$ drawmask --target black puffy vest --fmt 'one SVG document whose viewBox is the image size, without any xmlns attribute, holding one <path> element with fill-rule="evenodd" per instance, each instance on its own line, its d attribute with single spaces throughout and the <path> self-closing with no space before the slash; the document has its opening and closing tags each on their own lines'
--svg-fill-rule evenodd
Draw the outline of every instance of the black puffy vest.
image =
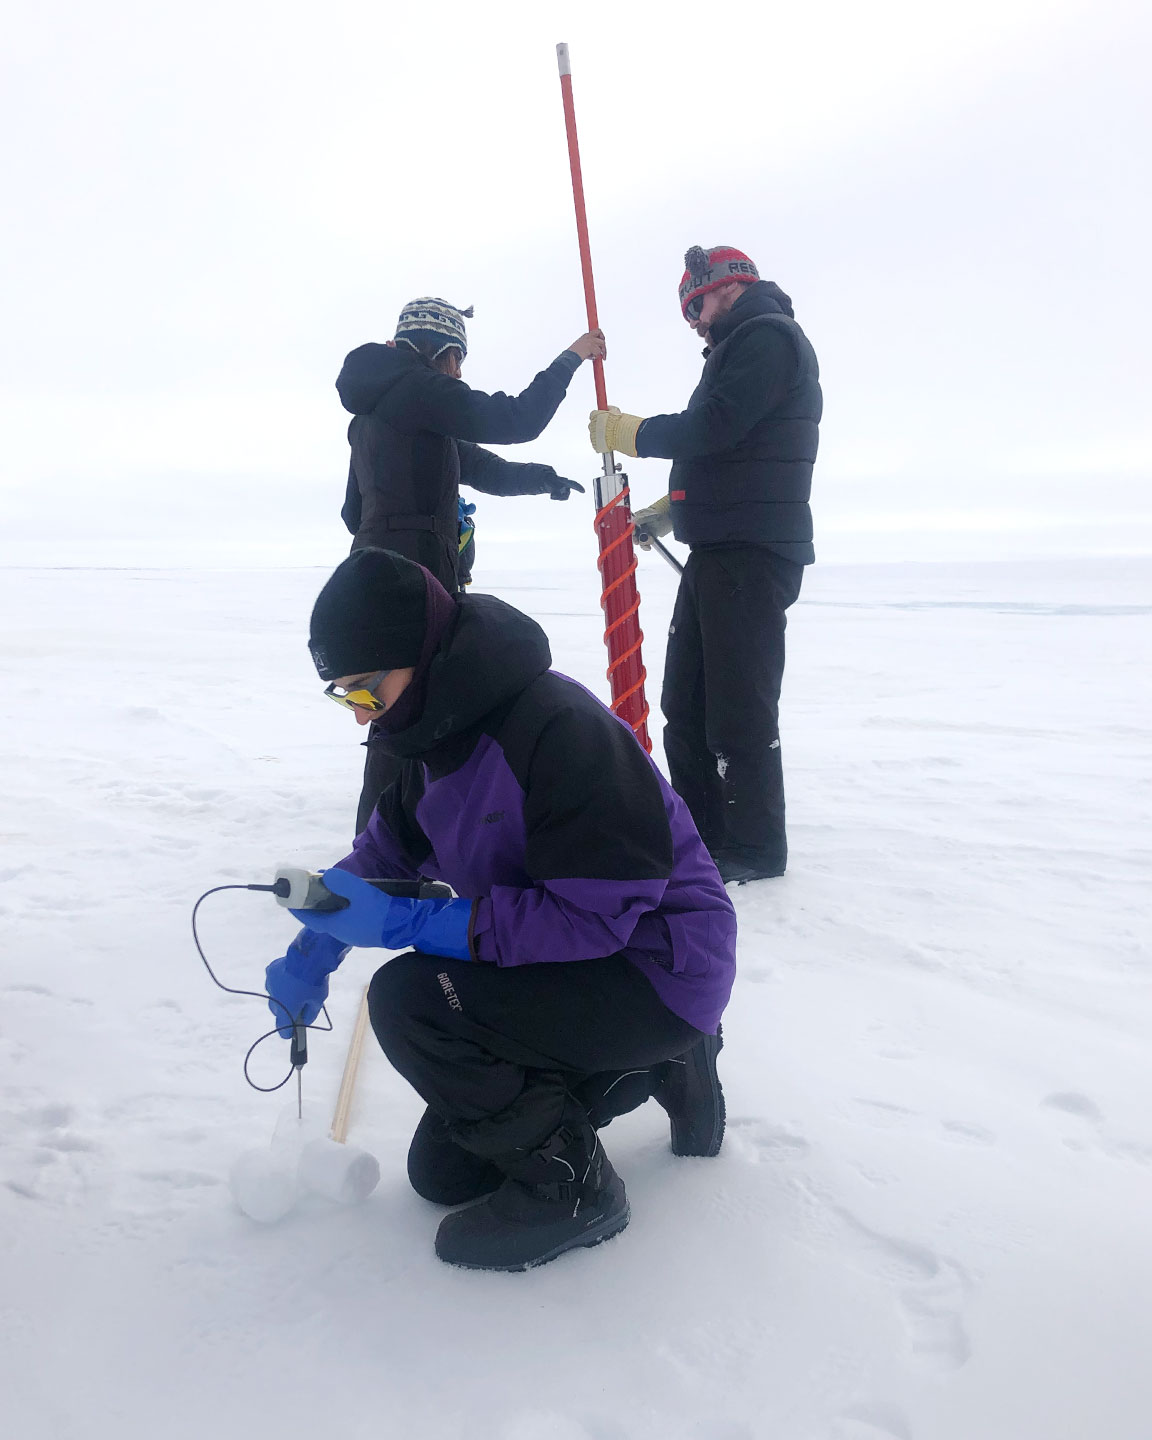
<svg viewBox="0 0 1152 1440">
<path fill-rule="evenodd" d="M 724 367 L 748 361 L 740 352 L 745 334 L 752 326 L 771 325 L 788 340 L 795 362 L 795 377 L 782 401 L 728 452 L 673 461 L 669 485 L 675 538 L 693 547 L 730 544 L 759 544 L 802 565 L 814 562 L 812 515 L 809 503 L 822 407 L 818 362 L 813 347 L 797 323 L 771 302 L 774 310 L 744 319 L 711 351 L 687 409 L 700 405 L 717 389 L 722 390 Z"/>
<path fill-rule="evenodd" d="M 387 548 L 425 566 L 450 593 L 457 593 L 459 452 L 453 437 L 391 422 L 405 414 L 406 398 L 435 372 L 429 361 L 410 348 L 367 345 L 349 355 L 337 384 L 343 403 L 355 413 L 347 434 L 351 448 L 351 476 L 343 518 L 355 532 L 353 551 L 370 545 Z"/>
<path fill-rule="evenodd" d="M 352 550 L 373 546 L 390 549 L 426 567 L 451 594 L 458 590 L 457 568 L 460 459 L 455 439 L 428 431 L 405 432 L 374 414 L 357 416 L 349 427 L 353 471 L 360 486 L 361 510 Z"/>
</svg>

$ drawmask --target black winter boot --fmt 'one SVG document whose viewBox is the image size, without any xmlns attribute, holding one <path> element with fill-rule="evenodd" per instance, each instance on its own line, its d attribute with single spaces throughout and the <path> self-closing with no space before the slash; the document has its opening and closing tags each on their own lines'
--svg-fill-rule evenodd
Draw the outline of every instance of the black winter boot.
<svg viewBox="0 0 1152 1440">
<path fill-rule="evenodd" d="M 412 1188 L 423 1198 L 437 1204 L 451 1206 L 473 1201 L 496 1190 L 504 1180 L 504 1174 L 492 1161 L 464 1149 L 452 1139 L 445 1121 L 429 1107 L 416 1128 L 408 1153 L 407 1166 Z"/>
<path fill-rule="evenodd" d="M 722 880 L 725 884 L 734 883 L 741 885 L 767 878 L 778 878 L 786 873 L 786 860 L 773 857 L 744 857 L 722 849 L 715 853 L 713 857 Z"/>
<path fill-rule="evenodd" d="M 719 1153 L 724 1136 L 726 1112 L 724 1098 L 716 1067 L 718 1053 L 723 1046 L 722 1029 L 714 1036 L 706 1036 L 684 1055 L 653 1067 L 653 1096 L 669 1115 L 671 1126 L 671 1148 L 675 1155 L 713 1157 Z"/>
<path fill-rule="evenodd" d="M 499 1189 L 485 1200 L 447 1216 L 440 1224 L 435 1241 L 436 1254 L 445 1262 L 468 1268 L 516 1272 L 549 1262 L 570 1249 L 595 1245 L 624 1230 L 631 1216 L 624 1186 L 607 1158 L 592 1126 L 579 1108 L 571 1105 L 559 1130 L 532 1151 L 519 1151 L 497 1157 L 496 1162 L 507 1177 Z"/>
</svg>

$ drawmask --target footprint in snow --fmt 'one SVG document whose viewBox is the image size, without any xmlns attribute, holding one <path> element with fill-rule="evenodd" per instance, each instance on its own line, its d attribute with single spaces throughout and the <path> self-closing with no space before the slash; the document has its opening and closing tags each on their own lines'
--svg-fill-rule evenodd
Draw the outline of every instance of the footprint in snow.
<svg viewBox="0 0 1152 1440">
<path fill-rule="evenodd" d="M 960 1121 L 944 1120 L 940 1122 L 945 1133 L 945 1138 L 961 1144 L 982 1145 L 994 1144 L 996 1140 L 995 1134 L 979 1126 Z"/>
<path fill-rule="evenodd" d="M 27 1113 L 24 1117 L 27 1123 L 50 1129 L 58 1129 L 67 1126 L 75 1115 L 74 1107 L 64 1104 L 50 1104 L 37 1107 Z"/>
<path fill-rule="evenodd" d="M 8 1189 L 25 1198 L 66 1202 L 85 1191 L 89 1183 L 91 1164 L 85 1160 L 86 1156 L 100 1154 L 101 1146 L 70 1128 L 77 1115 L 76 1109 L 66 1104 L 54 1102 L 34 1105 L 12 1117 L 24 1127 L 24 1134 L 19 1142 L 8 1147 L 8 1177 L 5 1182 Z"/>
<path fill-rule="evenodd" d="M 912 1432 L 903 1414 L 894 1407 L 883 1405 L 862 1405 L 849 1408 L 836 1417 L 820 1440 L 912 1440 Z"/>
<path fill-rule="evenodd" d="M 973 1145 L 987 1145 L 996 1143 L 995 1134 L 981 1126 L 965 1121 L 950 1119 L 935 1120 L 905 1107 L 888 1102 L 861 1098 L 854 1101 L 857 1108 L 856 1117 L 877 1128 L 890 1130 L 905 1129 L 916 1126 L 927 1138 L 935 1134 L 937 1124 L 942 1133 L 936 1137 L 955 1143 Z"/>
<path fill-rule="evenodd" d="M 625 1434 L 611 1422 L 592 1421 L 588 1423 L 562 1412 L 547 1410 L 534 1410 L 523 1412 L 500 1423 L 493 1432 L 495 1440 L 546 1440 L 625 1440 Z"/>
<path fill-rule="evenodd" d="M 61 1134 L 44 1137 L 43 1143 L 46 1147 L 61 1153 L 75 1153 L 96 1152 L 100 1148 L 97 1144 L 82 1137 L 69 1134 Z"/>
<path fill-rule="evenodd" d="M 970 1343 L 962 1317 L 971 1283 L 960 1266 L 919 1244 L 882 1235 L 837 1206 L 836 1213 L 863 1243 L 855 1252 L 866 1268 L 889 1282 L 896 1290 L 913 1355 L 924 1367 L 942 1371 L 959 1369 L 970 1359 Z"/>
<path fill-rule="evenodd" d="M 53 1132 L 62 1130 L 70 1124 L 76 1115 L 75 1107 L 62 1103 L 35 1104 L 24 1111 L 11 1111 L 12 1118 L 30 1130 Z M 44 1138 L 44 1143 L 52 1145 L 57 1137 L 50 1134 Z"/>
<path fill-rule="evenodd" d="M 93 1004 L 91 1000 L 80 996 L 63 994 L 37 984 L 17 984 L 4 987 L 3 991 L 4 995 L 29 995 L 57 1001 L 69 1006 L 91 1008 Z"/>
<path fill-rule="evenodd" d="M 742 1421 L 722 1420 L 718 1422 L 704 1422 L 697 1428 L 690 1432 L 691 1440 L 758 1440 L 757 1432 L 749 1425 Z"/>
<path fill-rule="evenodd" d="M 858 1097 L 855 1102 L 861 1119 L 874 1127 L 887 1129 L 904 1128 L 920 1118 L 916 1112 L 894 1103 Z"/>
<path fill-rule="evenodd" d="M 1056 1110 L 1099 1123 L 1103 1117 L 1098 1107 L 1087 1096 L 1074 1092 L 1062 1092 L 1049 1095 L 1041 1102 L 1044 1107 Z"/>
<path fill-rule="evenodd" d="M 1078 1092 L 1058 1092 L 1046 1096 L 1041 1103 L 1042 1107 L 1070 1117 L 1068 1129 L 1062 1141 L 1068 1149 L 1079 1152 L 1094 1151 L 1112 1158 L 1144 1165 L 1152 1164 L 1152 1146 L 1139 1142 L 1116 1139 L 1104 1132 L 1104 1118 L 1099 1108 L 1089 1097 Z"/>
<path fill-rule="evenodd" d="M 740 1159 L 753 1163 L 777 1162 L 802 1158 L 810 1152 L 810 1145 L 805 1139 L 755 1117 L 730 1117 L 727 1122 L 726 1141 L 730 1153 L 734 1151 Z"/>
</svg>

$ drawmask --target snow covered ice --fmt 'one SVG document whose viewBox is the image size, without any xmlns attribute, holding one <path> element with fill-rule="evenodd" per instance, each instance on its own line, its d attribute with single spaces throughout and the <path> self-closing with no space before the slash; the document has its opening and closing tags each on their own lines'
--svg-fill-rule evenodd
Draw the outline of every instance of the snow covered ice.
<svg viewBox="0 0 1152 1440">
<path fill-rule="evenodd" d="M 1149 1020 L 1152 560 L 1116 559 L 993 565 L 816 566 L 791 617 L 783 715 L 792 861 L 786 878 L 731 891 L 741 919 L 740 968 L 721 1058 L 730 1129 L 718 1160 L 676 1160 L 654 1103 L 610 1126 L 604 1144 L 628 1186 L 634 1219 L 618 1240 L 521 1276 L 457 1272 L 431 1250 L 438 1213 L 408 1189 L 404 1153 L 422 1106 L 372 1045 L 365 1050 L 350 1139 L 380 1159 L 380 1185 L 353 1209 L 304 1195 L 276 1226 L 252 1225 L 229 1197 L 230 1167 L 270 1135 L 284 1100 L 248 1090 L 239 1065 L 270 1017 L 260 1002 L 217 992 L 193 951 L 187 916 L 209 885 L 264 880 L 280 860 L 317 868 L 347 851 L 362 756 L 350 719 L 322 700 L 304 645 L 308 610 L 327 570 L 0 570 L 5 731 L 0 987 L 1 1427 L 24 1440 L 236 1440 L 256 1434 L 525 1440 L 1147 1440 L 1152 1132 Z M 558 668 L 605 694 L 596 575 L 582 570 L 529 574 L 491 567 L 492 549 L 477 578 L 546 626 Z M 216 895 L 201 910 L 205 950 L 226 983 L 256 988 L 296 925 L 267 895 Z M 378 956 L 354 951 L 332 985 L 333 1036 L 312 1035 L 305 1103 L 329 1115 L 362 989 Z M 640 576 L 653 707 L 674 576 L 647 558 Z M 287 1049 L 268 1043 L 253 1062 L 261 1084 L 283 1074 Z"/>
</svg>

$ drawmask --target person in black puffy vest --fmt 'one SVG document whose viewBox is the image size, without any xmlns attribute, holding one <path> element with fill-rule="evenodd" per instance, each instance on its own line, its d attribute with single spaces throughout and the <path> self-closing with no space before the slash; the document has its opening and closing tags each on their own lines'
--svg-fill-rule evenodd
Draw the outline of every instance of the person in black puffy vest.
<svg viewBox="0 0 1152 1440">
<path fill-rule="evenodd" d="M 460 483 L 494 495 L 547 494 L 560 501 L 584 487 L 561 476 L 549 465 L 508 461 L 482 448 L 480 443 L 513 444 L 537 439 L 552 419 L 582 361 L 606 354 L 602 331 L 583 334 L 540 372 L 520 395 L 490 394 L 470 388 L 460 377 L 467 350 L 465 320 L 473 315 L 435 297 L 422 297 L 404 306 L 392 342 L 363 344 L 347 356 L 335 385 L 341 401 L 353 417 L 348 430 L 351 458 L 342 518 L 354 538 L 351 550 L 380 546 L 426 567 L 453 597 L 470 580 L 474 551 L 463 531 L 459 492 Z M 356 817 L 356 833 L 362 831 L 396 768 L 373 725 L 367 741 L 364 780 Z"/>
<path fill-rule="evenodd" d="M 725 880 L 742 883 L 785 873 L 787 850 L 778 712 L 785 653 L 786 611 L 799 595 L 804 566 L 814 562 L 810 491 L 823 403 L 816 354 L 794 317 L 791 300 L 775 283 L 762 281 L 750 257 L 733 247 L 690 248 L 679 294 L 683 317 L 706 342 L 704 373 L 684 412 L 643 418 L 612 409 L 592 412 L 589 431 L 597 452 L 672 459 L 668 495 L 634 517 L 638 534 L 658 537 L 670 531 L 690 548 L 671 624 L 661 702 L 666 721 L 665 750 L 672 784 L 689 809 Z"/>
<path fill-rule="evenodd" d="M 558 475 L 550 465 L 511 462 L 480 448 L 481 443 L 516 444 L 537 438 L 553 418 L 581 361 L 605 353 L 601 331 L 579 337 L 515 396 L 473 390 L 460 378 L 467 347 L 465 320 L 472 315 L 433 296 L 411 301 L 402 310 L 393 341 L 361 345 L 347 356 L 335 385 L 341 402 L 353 416 L 347 432 L 352 454 L 342 518 L 354 537 L 352 549 L 382 546 L 426 566 L 451 595 L 459 592 L 459 484 L 496 495 L 547 494 L 560 501 L 583 487 Z"/>
</svg>

